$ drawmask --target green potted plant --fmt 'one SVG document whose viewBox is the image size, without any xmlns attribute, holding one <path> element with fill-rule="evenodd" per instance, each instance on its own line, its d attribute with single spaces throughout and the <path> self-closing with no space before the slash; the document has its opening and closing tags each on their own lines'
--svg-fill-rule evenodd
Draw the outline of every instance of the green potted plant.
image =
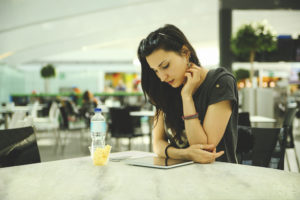
<svg viewBox="0 0 300 200">
<path fill-rule="evenodd" d="M 52 64 L 48 64 L 44 66 L 41 69 L 40 73 L 42 78 L 44 78 L 45 82 L 45 93 L 48 93 L 49 91 L 49 79 L 56 76 L 55 68 Z"/>
<path fill-rule="evenodd" d="M 238 30 L 231 40 L 231 49 L 234 54 L 238 56 L 241 55 L 245 55 L 245 54 L 249 56 L 249 61 L 251 65 L 250 74 L 250 81 L 252 81 L 253 77 L 254 70 L 253 67 L 253 63 L 255 59 L 255 56 L 256 52 L 270 52 L 275 50 L 277 46 L 276 34 L 272 30 L 272 29 L 268 24 L 266 21 L 264 21 L 260 23 L 254 23 L 242 25 Z"/>
<path fill-rule="evenodd" d="M 239 69 L 238 69 L 233 72 L 233 73 L 236 78 L 237 82 L 239 82 L 239 81 L 244 79 L 249 78 L 250 75 L 249 70 L 245 69 L 241 69 L 243 68 Z"/>
</svg>

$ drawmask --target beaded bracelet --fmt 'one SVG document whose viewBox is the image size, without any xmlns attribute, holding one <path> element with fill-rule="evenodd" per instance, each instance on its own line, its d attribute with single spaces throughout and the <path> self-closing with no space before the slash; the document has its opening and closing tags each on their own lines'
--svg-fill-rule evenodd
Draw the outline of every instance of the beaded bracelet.
<svg viewBox="0 0 300 200">
<path fill-rule="evenodd" d="M 165 149 L 165 155 L 167 160 L 169 157 L 167 152 L 168 148 L 172 146 L 170 143 Z"/>
<path fill-rule="evenodd" d="M 183 114 L 182 119 L 182 120 L 186 120 L 198 118 L 198 113 L 196 113 L 196 114 L 184 116 Z"/>
</svg>

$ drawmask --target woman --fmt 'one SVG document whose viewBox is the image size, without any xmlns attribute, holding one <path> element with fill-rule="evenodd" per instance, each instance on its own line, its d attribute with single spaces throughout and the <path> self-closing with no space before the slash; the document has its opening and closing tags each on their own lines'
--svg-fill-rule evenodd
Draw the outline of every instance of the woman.
<svg viewBox="0 0 300 200">
<path fill-rule="evenodd" d="M 153 132 L 154 137 L 153 142 L 153 148 L 155 153 L 162 157 L 178 159 L 186 159 L 201 163 L 209 163 L 215 160 L 227 162 L 237 163 L 236 157 L 237 129 L 238 103 L 238 95 L 236 86 L 236 82 L 233 76 L 223 68 L 214 69 L 209 71 L 201 66 L 194 49 L 180 30 L 173 25 L 165 25 L 150 34 L 140 42 L 138 49 L 138 55 L 142 68 L 142 87 L 145 95 L 156 108 Z"/>
</svg>

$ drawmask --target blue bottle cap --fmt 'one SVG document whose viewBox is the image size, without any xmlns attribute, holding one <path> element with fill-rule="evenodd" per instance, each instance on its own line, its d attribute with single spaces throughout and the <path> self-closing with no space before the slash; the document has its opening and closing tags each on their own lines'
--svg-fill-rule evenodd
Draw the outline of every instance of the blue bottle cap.
<svg viewBox="0 0 300 200">
<path fill-rule="evenodd" d="M 96 108 L 95 107 L 94 112 L 101 112 L 103 110 L 100 108 Z"/>
</svg>

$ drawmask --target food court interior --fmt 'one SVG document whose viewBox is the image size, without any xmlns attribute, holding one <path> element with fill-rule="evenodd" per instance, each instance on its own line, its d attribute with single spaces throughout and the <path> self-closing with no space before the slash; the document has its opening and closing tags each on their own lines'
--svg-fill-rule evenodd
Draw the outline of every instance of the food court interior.
<svg viewBox="0 0 300 200">
<path fill-rule="evenodd" d="M 93 0 L 88 3 L 79 0 L 73 1 L 64 0 L 60 3 L 69 8 L 62 9 L 61 5 L 51 1 L 28 0 L 30 1 L 0 1 L 0 131 L 28 126 L 33 126 L 42 162 L 78 157 L 88 156 L 91 143 L 90 132 L 90 119 L 93 113 L 93 108 L 98 107 L 102 109 L 107 125 L 106 143 L 112 145 L 112 152 L 132 150 L 145 151 L 152 151 L 151 133 L 155 108 L 145 99 L 141 85 L 141 68 L 136 54 L 139 41 L 153 30 L 165 24 L 174 24 L 182 30 L 195 48 L 203 67 L 213 69 L 222 66 L 232 71 L 236 77 L 239 93 L 239 112 L 248 115 L 249 127 L 270 128 L 283 128 L 288 116 L 292 118 L 289 126 L 291 135 L 286 138 L 285 166 L 284 170 L 299 172 L 300 160 L 300 90 L 300 16 L 299 7 L 288 9 L 284 8 L 272 9 L 233 9 L 230 22 L 226 21 L 226 14 L 220 12 L 220 1 L 214 0 L 207 1 L 201 0 L 166 0 L 162 1 L 134 0 L 108 1 L 100 2 Z M 260 23 L 274 35 L 276 49 L 272 52 L 257 52 L 253 63 L 249 62 L 248 55 L 242 54 L 233 56 L 230 64 L 224 61 L 224 44 L 230 49 L 231 44 L 224 42 L 222 30 L 231 32 L 232 38 L 243 25 Z M 221 22 L 229 24 L 229 29 L 220 25 Z M 269 165 L 276 164 L 276 158 L 272 158 Z M 239 124 L 243 132 L 244 124 Z M 253 72 L 252 81 L 249 75 Z M 242 164 L 250 164 L 247 160 Z M 252 137 L 251 132 L 245 131 Z M 277 145 L 272 150 L 276 151 Z M 247 154 L 253 150 L 249 149 Z"/>
</svg>

